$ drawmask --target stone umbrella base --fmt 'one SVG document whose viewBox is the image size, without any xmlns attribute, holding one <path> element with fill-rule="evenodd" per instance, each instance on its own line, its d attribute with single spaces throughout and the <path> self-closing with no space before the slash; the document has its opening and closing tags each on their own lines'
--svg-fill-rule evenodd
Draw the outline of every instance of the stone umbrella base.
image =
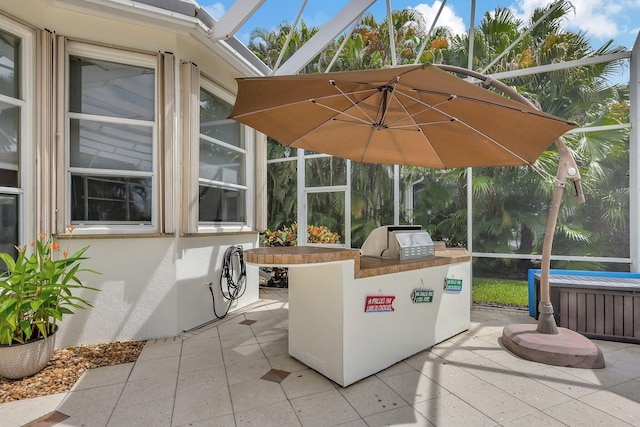
<svg viewBox="0 0 640 427">
<path fill-rule="evenodd" d="M 516 355 L 528 360 L 556 366 L 596 369 L 604 368 L 605 364 L 603 354 L 599 347 L 582 335 L 574 331 L 564 328 L 558 328 L 558 334 L 546 334 L 538 332 L 536 324 L 514 324 L 504 327 L 502 337 L 503 343 L 507 349 Z"/>
</svg>

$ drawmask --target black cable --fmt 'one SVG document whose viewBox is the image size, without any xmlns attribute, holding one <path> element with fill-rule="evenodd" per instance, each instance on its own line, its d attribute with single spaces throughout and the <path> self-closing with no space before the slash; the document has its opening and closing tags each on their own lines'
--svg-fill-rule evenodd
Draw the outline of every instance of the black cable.
<svg viewBox="0 0 640 427">
<path fill-rule="evenodd" d="M 227 315 L 233 302 L 242 297 L 246 290 L 246 266 L 243 255 L 243 248 L 240 246 L 230 246 L 225 252 L 223 259 L 223 264 L 219 282 L 220 291 L 224 300 L 228 301 L 227 307 L 223 315 L 218 315 L 216 309 L 215 298 L 213 290 L 213 282 L 208 283 L 212 299 L 214 315 L 218 318 L 222 318 Z M 223 286 L 223 279 L 226 279 L 226 292 Z"/>
</svg>

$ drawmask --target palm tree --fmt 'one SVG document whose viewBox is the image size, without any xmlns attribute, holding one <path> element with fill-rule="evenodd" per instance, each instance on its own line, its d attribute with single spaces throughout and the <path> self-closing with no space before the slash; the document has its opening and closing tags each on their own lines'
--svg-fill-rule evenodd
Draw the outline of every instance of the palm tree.
<svg viewBox="0 0 640 427">
<path fill-rule="evenodd" d="M 268 191 L 267 214 L 267 227 L 271 230 L 275 230 L 291 224 L 297 221 L 297 164 L 294 160 L 268 164 L 267 171 L 267 185 Z M 268 138 L 267 145 L 267 158 L 270 160 L 287 158 L 288 149 L 271 138 Z"/>
<path fill-rule="evenodd" d="M 353 70 L 362 69 L 379 68 L 385 65 L 392 65 L 388 21 L 386 17 L 379 24 L 373 15 L 369 14 L 363 17 L 351 36 L 355 40 L 359 41 L 356 45 L 361 47 L 360 51 L 356 52 L 350 49 L 344 54 L 344 68 Z M 420 44 L 420 40 L 426 35 L 422 16 L 412 9 L 392 11 L 392 16 L 394 39 L 396 50 L 397 66 L 413 62 Z M 358 67 L 358 61 L 350 62 L 351 56 L 371 59 L 367 67 Z"/>
<path fill-rule="evenodd" d="M 581 135 L 577 134 L 567 139 L 578 160 L 588 203 L 580 207 L 569 197 L 562 208 L 556 251 L 568 254 L 592 254 L 628 257 L 628 131 L 608 131 Z M 473 169 L 473 241 L 475 250 L 485 252 L 535 253 L 540 251 L 552 185 L 529 167 Z M 510 79 L 507 83 L 541 105 L 542 110 L 587 126 L 628 122 L 628 88 L 611 84 L 607 79 L 620 68 L 620 63 L 609 63 Z M 464 244 L 466 237 L 466 170 L 438 171 L 403 167 L 401 173 L 405 188 L 413 193 L 412 219 L 430 231 L 435 238 L 446 239 L 452 244 Z M 570 1 L 564 1 L 492 66 L 489 72 L 512 70 L 622 51 L 610 41 L 597 49 L 592 48 L 584 34 L 561 30 L 562 23 L 572 7 Z M 390 222 L 392 209 L 388 169 L 378 165 L 354 165 L 352 169 L 352 232 L 356 245 L 375 226 Z M 528 20 L 518 20 L 508 9 L 500 8 L 485 15 L 476 29 L 474 44 L 474 70 L 481 70 L 490 64 L 528 28 L 550 9 L 536 9 Z M 347 41 L 334 66 L 334 70 L 378 68 L 391 63 L 386 19 L 379 23 L 370 15 L 364 17 Z M 440 27 L 430 38 L 420 60 L 463 66 L 467 64 L 468 36 L 451 36 Z M 398 63 L 412 62 L 425 36 L 416 16 L 406 11 L 395 11 L 394 18 Z M 275 64 L 279 50 L 273 47 L 283 44 L 289 27 L 256 37 L 256 54 L 270 64 Z M 293 210 L 291 190 L 271 197 L 277 203 L 269 208 L 270 224 L 281 223 Z M 557 167 L 557 151 L 552 147 L 537 160 L 536 169 L 544 176 L 553 176 Z M 323 67 L 337 50 L 340 38 L 308 65 L 303 72 L 325 71 Z M 274 187 L 290 183 L 294 189 L 295 170 L 288 181 L 270 166 L 270 182 Z M 301 41 L 307 40 L 313 30 L 294 35 L 285 56 L 290 56 Z M 514 272 L 530 266 L 528 262 L 504 261 L 515 265 Z M 489 261 L 493 268 L 500 261 Z"/>
<path fill-rule="evenodd" d="M 413 198 L 413 205 L 409 207 L 412 211 L 410 215 L 404 216 L 407 222 L 422 225 L 425 230 L 429 232 L 434 240 L 445 241 L 451 246 L 465 246 L 467 237 L 466 222 L 467 213 L 466 192 L 466 169 L 440 170 L 415 167 L 403 167 L 401 170 L 405 191 L 404 199 Z"/>
<path fill-rule="evenodd" d="M 602 233 L 613 225 L 622 232 L 629 225 L 621 213 L 628 179 L 616 180 L 615 184 L 606 178 L 627 171 L 626 132 L 608 131 L 566 139 L 578 158 L 587 199 L 592 202 L 578 207 L 574 200 L 568 198 L 562 211 L 556 249 L 566 254 L 582 254 L 612 247 L 607 242 L 611 233 Z M 474 169 L 474 192 L 477 196 L 474 201 L 474 248 L 480 251 L 509 252 L 535 253 L 540 250 L 544 225 L 540 218 L 546 217 L 546 200 L 550 199 L 552 185 L 534 174 L 532 170 L 519 168 Z M 543 111 L 566 118 L 584 126 L 621 122 L 626 119 L 615 111 L 629 107 L 619 99 L 624 90 L 608 82 L 607 78 L 620 67 L 620 63 L 607 63 L 511 79 L 505 83 L 517 87 L 519 91 L 539 103 Z M 598 49 L 592 49 L 584 34 L 561 31 L 561 22 L 571 9 L 571 3 L 565 1 L 492 67 L 492 72 L 572 60 L 592 55 L 603 55 L 622 51 L 608 42 Z M 474 67 L 483 68 L 515 41 L 523 29 L 523 23 L 515 18 L 508 10 L 498 9 L 492 14 L 486 14 L 476 32 L 474 55 Z M 537 162 L 537 167 L 549 176 L 553 176 L 557 166 L 557 154 L 553 145 Z M 452 40 L 452 49 L 455 54 L 466 53 L 462 47 L 467 45 L 466 37 L 460 36 Z M 535 10 L 526 25 L 530 26 L 548 11 L 548 7 Z M 605 171 L 605 163 L 612 168 Z M 607 218 L 616 221 L 606 223 Z"/>
<path fill-rule="evenodd" d="M 394 206 L 393 179 L 393 167 L 388 165 L 367 164 L 352 162 L 351 179 L 351 247 L 360 248 L 368 235 L 376 228 L 382 225 L 393 223 Z"/>
<path fill-rule="evenodd" d="M 278 63 L 278 59 L 284 47 L 288 36 L 291 31 L 291 24 L 284 22 L 275 29 L 271 31 L 261 28 L 256 29 L 251 32 L 250 41 L 248 48 L 268 66 L 274 69 Z M 308 27 L 302 19 L 299 28 L 294 29 L 280 62 L 281 65 L 294 54 L 297 50 L 314 36 L 318 31 L 318 27 Z M 322 65 L 328 62 L 322 58 L 326 55 L 323 52 L 303 68 L 302 74 L 317 72 Z"/>
</svg>

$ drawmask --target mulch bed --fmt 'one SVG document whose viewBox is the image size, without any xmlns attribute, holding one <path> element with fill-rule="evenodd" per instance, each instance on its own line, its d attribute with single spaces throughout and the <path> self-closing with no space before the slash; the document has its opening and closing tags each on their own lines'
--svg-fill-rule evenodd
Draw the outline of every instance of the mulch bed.
<svg viewBox="0 0 640 427">
<path fill-rule="evenodd" d="M 130 341 L 73 347 L 55 350 L 52 358 L 43 370 L 32 376 L 17 380 L 11 380 L 0 376 L 0 403 L 60 393 L 69 391 L 80 377 L 85 370 L 95 368 L 135 362 L 145 344 L 145 341 Z"/>
</svg>

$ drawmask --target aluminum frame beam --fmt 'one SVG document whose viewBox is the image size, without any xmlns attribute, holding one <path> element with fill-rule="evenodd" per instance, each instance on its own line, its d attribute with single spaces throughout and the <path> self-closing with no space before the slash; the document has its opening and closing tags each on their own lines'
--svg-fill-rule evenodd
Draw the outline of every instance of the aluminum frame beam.
<svg viewBox="0 0 640 427">
<path fill-rule="evenodd" d="M 297 15 L 292 25 L 285 41 L 285 43 L 281 50 L 271 74 L 275 74 L 275 73 L 279 67 L 282 60 L 291 40 L 292 36 L 294 33 L 305 7 L 307 3 L 307 0 L 303 0 L 303 2 Z"/>
<path fill-rule="evenodd" d="M 630 66 L 630 120 L 631 128 L 630 133 L 629 160 L 630 174 L 629 178 L 630 194 L 630 251 L 631 265 L 630 270 L 633 272 L 640 272 L 640 169 L 640 109 L 638 104 L 640 93 L 640 35 L 638 35 L 634 44 L 631 55 Z"/>
<path fill-rule="evenodd" d="M 467 198 L 467 250 L 473 257 L 473 168 L 469 167 L 466 170 Z M 472 0 L 470 8 L 470 22 L 468 40 L 469 45 L 468 49 L 467 68 L 473 71 L 475 28 L 476 0 Z M 473 269 L 470 276 L 473 278 Z"/>
<path fill-rule="evenodd" d="M 245 0 L 241 1 L 235 1 L 232 5 L 217 22 L 212 29 L 211 37 L 213 40 L 226 39 L 231 38 L 238 30 L 257 10 L 266 0 Z"/>
<path fill-rule="evenodd" d="M 373 4 L 377 0 L 352 0 L 328 22 L 320 28 L 318 32 L 288 59 L 273 75 L 289 75 L 296 74 L 327 46 L 333 40 Z"/>
<path fill-rule="evenodd" d="M 503 72 L 488 74 L 490 76 L 496 79 L 500 80 L 517 77 L 530 75 L 539 73 L 543 73 L 584 66 L 631 58 L 633 52 L 627 51 L 617 53 L 605 55 L 582 58 L 580 59 L 549 64 L 538 66 Z"/>
</svg>

